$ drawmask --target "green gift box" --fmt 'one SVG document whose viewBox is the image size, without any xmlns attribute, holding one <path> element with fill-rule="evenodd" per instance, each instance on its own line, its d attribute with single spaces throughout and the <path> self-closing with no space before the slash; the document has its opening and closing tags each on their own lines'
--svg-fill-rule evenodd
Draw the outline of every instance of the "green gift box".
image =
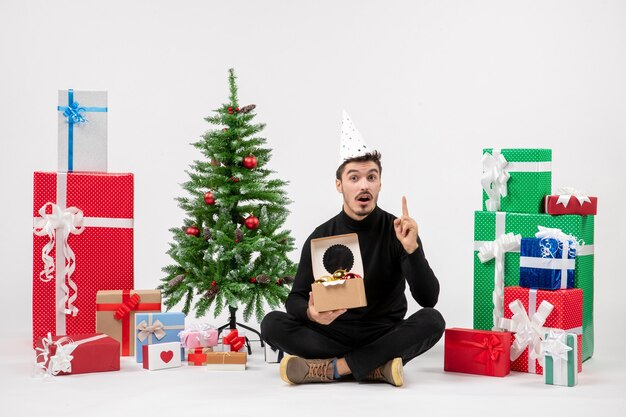
<svg viewBox="0 0 626 417">
<path fill-rule="evenodd" d="M 481 180 L 483 191 L 483 210 L 525 213 L 542 213 L 544 196 L 551 194 L 551 167 L 552 153 L 551 149 L 503 149 L 489 148 L 483 150 L 483 172 Z"/>
<path fill-rule="evenodd" d="M 593 313 L 594 235 L 594 216 L 565 215 L 555 216 L 544 214 L 514 213 L 476 211 L 474 226 L 474 329 L 491 330 L 494 326 L 494 306 L 493 297 L 496 273 L 496 261 L 492 259 L 483 263 L 478 256 L 480 248 L 487 242 L 493 242 L 496 238 L 508 233 L 520 234 L 522 238 L 533 238 L 538 230 L 538 226 L 561 229 L 564 233 L 572 235 L 584 243 L 578 249 L 575 270 L 575 288 L 583 289 L 583 361 L 593 356 L 594 337 L 593 322 Z M 504 287 L 519 285 L 520 256 L 518 249 L 504 253 L 503 260 Z"/>
<path fill-rule="evenodd" d="M 549 332 L 544 334 L 542 345 L 544 353 L 544 382 L 549 385 L 558 385 L 572 387 L 576 385 L 578 381 L 577 356 L 578 343 L 576 334 L 557 332 Z"/>
</svg>

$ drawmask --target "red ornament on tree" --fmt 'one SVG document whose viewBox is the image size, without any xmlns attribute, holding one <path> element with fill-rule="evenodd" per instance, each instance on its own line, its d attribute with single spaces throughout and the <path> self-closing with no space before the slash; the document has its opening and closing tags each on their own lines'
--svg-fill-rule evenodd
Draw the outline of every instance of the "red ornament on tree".
<svg viewBox="0 0 626 417">
<path fill-rule="evenodd" d="M 232 107 L 228 107 L 228 112 L 229 114 L 233 114 L 233 109 Z"/>
<path fill-rule="evenodd" d="M 255 284 L 257 281 L 255 277 L 251 277 L 250 280 L 251 283 Z"/>
<path fill-rule="evenodd" d="M 239 107 L 236 107 L 235 110 L 237 113 L 240 111 Z"/>
<path fill-rule="evenodd" d="M 232 176 L 231 179 L 234 183 L 240 182 L 238 181 L 240 180 L 236 177 Z"/>
<path fill-rule="evenodd" d="M 259 225 L 260 221 L 259 220 L 256 216 L 253 215 L 249 215 L 251 216 L 247 217 L 244 223 L 247 228 L 251 230 L 252 230 L 256 229 Z"/>
<path fill-rule="evenodd" d="M 214 279 L 211 284 L 212 287 L 214 287 L 218 284 L 217 283 Z"/>
<path fill-rule="evenodd" d="M 243 166 L 248 169 L 252 169 L 256 167 L 257 165 L 257 158 L 253 155 L 249 155 L 243 158 Z"/>
<path fill-rule="evenodd" d="M 185 233 L 188 235 L 192 235 L 196 237 L 199 237 L 200 233 L 200 229 L 194 226 L 190 226 L 185 229 Z"/>
<path fill-rule="evenodd" d="M 284 282 L 285 281 L 281 278 L 279 278 L 276 283 L 278 285 L 282 285 Z"/>
<path fill-rule="evenodd" d="M 210 192 L 206 192 L 204 196 L 204 200 L 207 205 L 214 205 L 215 203 L 215 199 L 212 193 L 209 191 Z"/>
</svg>

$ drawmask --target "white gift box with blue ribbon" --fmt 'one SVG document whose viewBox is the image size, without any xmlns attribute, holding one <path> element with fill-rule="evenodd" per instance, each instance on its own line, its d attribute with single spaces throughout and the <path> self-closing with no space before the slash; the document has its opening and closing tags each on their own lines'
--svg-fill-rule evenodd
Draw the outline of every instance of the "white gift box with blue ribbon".
<svg viewBox="0 0 626 417">
<path fill-rule="evenodd" d="M 57 111 L 58 115 L 58 172 L 82 171 L 95 172 L 107 172 L 107 91 L 76 91 L 71 90 L 59 90 Z"/>
<path fill-rule="evenodd" d="M 575 264 L 578 245 L 574 237 L 563 234 L 559 229 L 549 229 L 541 227 L 535 238 L 522 238 L 520 248 L 520 286 L 525 288 L 551 290 L 574 288 L 575 282 Z"/>
</svg>

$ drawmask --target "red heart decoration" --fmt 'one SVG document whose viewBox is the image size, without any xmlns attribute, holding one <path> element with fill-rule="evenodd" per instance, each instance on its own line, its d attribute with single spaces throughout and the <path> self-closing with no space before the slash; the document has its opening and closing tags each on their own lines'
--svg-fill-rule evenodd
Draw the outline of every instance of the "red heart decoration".
<svg viewBox="0 0 626 417">
<path fill-rule="evenodd" d="M 169 350 L 167 351 L 163 351 L 160 353 L 160 357 L 161 359 L 164 363 L 168 363 L 172 360 L 173 356 L 174 356 L 173 351 Z"/>
</svg>

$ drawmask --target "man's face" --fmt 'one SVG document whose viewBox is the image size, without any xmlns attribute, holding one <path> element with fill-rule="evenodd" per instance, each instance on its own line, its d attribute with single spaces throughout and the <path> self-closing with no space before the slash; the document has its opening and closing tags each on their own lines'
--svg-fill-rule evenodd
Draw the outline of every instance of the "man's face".
<svg viewBox="0 0 626 417">
<path fill-rule="evenodd" d="M 371 160 L 364 162 L 351 162 L 346 165 L 342 175 L 341 180 L 336 180 L 336 187 L 339 192 L 343 194 L 343 206 L 344 210 L 348 216 L 356 220 L 362 220 L 372 212 L 376 206 L 379 193 L 381 188 L 380 173 L 377 164 Z"/>
</svg>

